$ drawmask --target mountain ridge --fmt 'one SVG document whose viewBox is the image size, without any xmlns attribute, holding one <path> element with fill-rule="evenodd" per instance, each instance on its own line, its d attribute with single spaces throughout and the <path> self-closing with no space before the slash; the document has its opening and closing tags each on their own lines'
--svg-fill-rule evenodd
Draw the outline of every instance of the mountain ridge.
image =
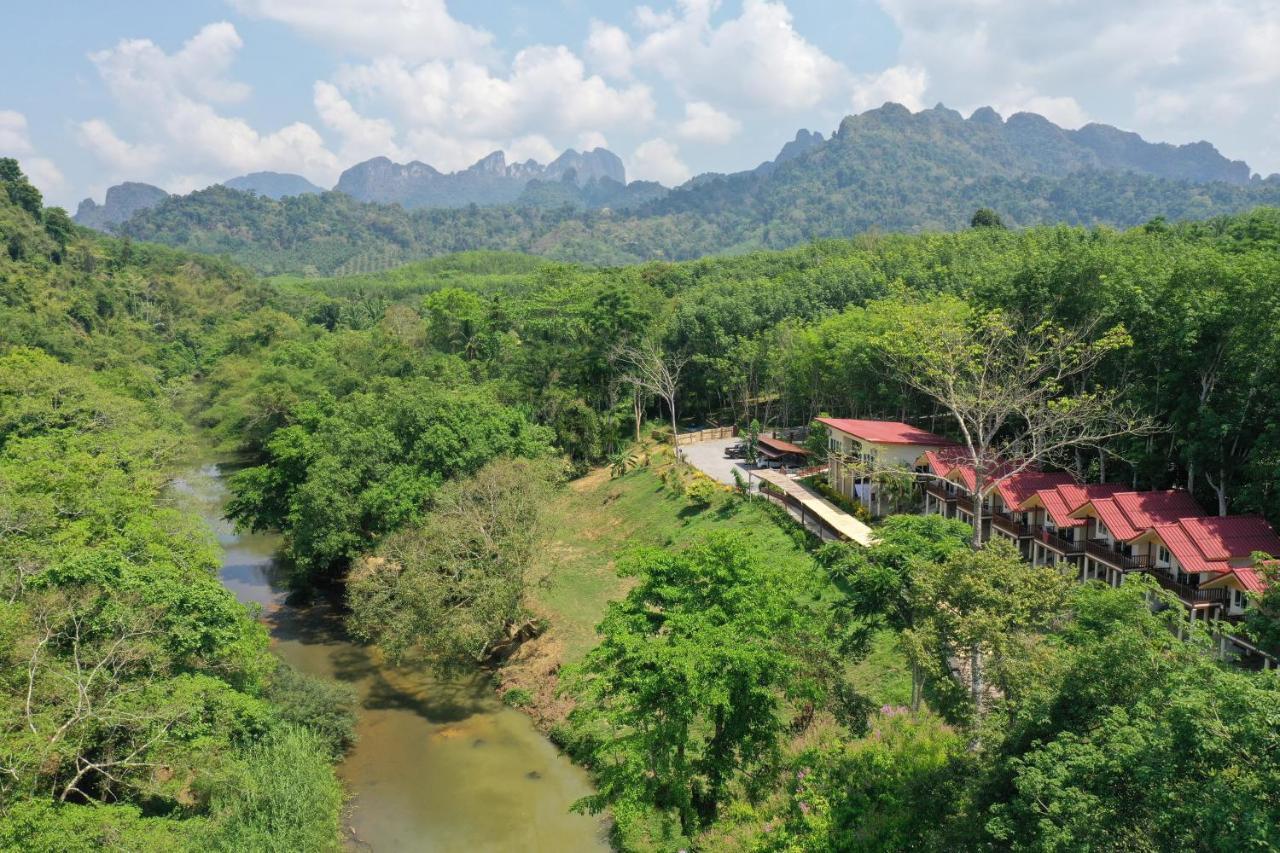
<svg viewBox="0 0 1280 853">
<path fill-rule="evenodd" d="M 569 176 L 580 188 L 593 180 L 611 180 L 625 187 L 625 168 L 620 158 L 606 149 L 598 147 L 586 153 L 568 149 L 544 167 L 532 159 L 508 164 L 504 152 L 494 151 L 466 169 L 450 173 L 441 172 L 429 164 L 414 160 L 406 164 L 396 163 L 386 156 L 375 157 L 352 166 L 342 173 L 334 189 L 360 201 L 387 204 L 399 204 L 407 209 L 426 207 L 458 207 L 470 204 L 512 204 L 518 200 L 531 180 L 557 181 Z"/>
</svg>

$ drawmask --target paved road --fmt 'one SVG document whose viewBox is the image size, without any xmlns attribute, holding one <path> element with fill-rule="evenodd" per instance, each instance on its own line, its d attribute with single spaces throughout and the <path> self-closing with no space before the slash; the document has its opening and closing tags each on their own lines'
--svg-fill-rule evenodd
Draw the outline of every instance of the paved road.
<svg viewBox="0 0 1280 853">
<path fill-rule="evenodd" d="M 740 459 L 727 459 L 724 454 L 725 449 L 740 442 L 739 438 L 728 438 L 707 441 L 685 446 L 680 449 L 686 461 L 714 479 L 727 485 L 735 485 L 732 471 L 736 468 L 745 480 L 747 472 Z"/>
</svg>

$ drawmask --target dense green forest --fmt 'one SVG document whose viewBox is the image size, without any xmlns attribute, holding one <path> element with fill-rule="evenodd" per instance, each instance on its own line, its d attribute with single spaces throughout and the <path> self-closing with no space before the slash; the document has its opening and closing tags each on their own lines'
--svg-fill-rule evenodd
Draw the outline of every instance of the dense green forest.
<svg viewBox="0 0 1280 853">
<path fill-rule="evenodd" d="M 1020 113 L 1004 123 L 989 110 L 967 120 L 942 107 L 913 114 L 896 104 L 845 118 L 834 137 L 764 168 L 727 175 L 706 174 L 669 193 L 638 183 L 616 201 L 570 183 L 535 182 L 514 206 L 404 209 L 396 205 L 364 205 L 339 192 L 275 200 L 215 187 L 168 200 L 118 226 L 119 233 L 203 252 L 225 254 L 264 273 L 330 274 L 374 271 L 415 259 L 478 249 L 499 249 L 600 266 L 786 248 L 825 238 L 844 238 L 874 230 L 912 232 L 961 229 L 977 207 L 994 208 L 1009 225 L 1057 224 L 1135 226 L 1161 216 L 1171 220 L 1200 219 L 1280 202 L 1280 178 L 1249 180 L 1245 164 L 1228 162 L 1206 143 L 1177 148 L 1147 144 L 1135 136 L 1099 125 L 1066 132 L 1038 116 Z"/>
<path fill-rule="evenodd" d="M 1191 486 L 1205 503 L 1280 519 L 1280 332 L 1280 209 L 1175 224 L 1157 217 L 1130 231 L 1065 226 L 858 237 L 730 257 L 601 268 L 492 252 L 470 253 L 348 278 L 263 280 L 228 261 L 77 230 L 6 162 L 0 210 L 0 476 L 3 691 L 0 719 L 0 846 L 323 850 L 335 840 L 340 793 L 329 766 L 350 732 L 308 721 L 342 719 L 343 696 L 276 669 L 262 630 L 213 577 L 213 544 L 161 498 L 180 448 L 196 429 L 252 462 L 233 479 L 232 513 L 243 526 L 282 530 L 295 584 L 337 587 L 351 607 L 353 630 L 393 655 L 425 653 L 442 667 L 472 666 L 525 625 L 536 508 L 568 478 L 603 464 L 706 524 L 770 510 L 746 496 L 708 490 L 650 440 L 666 405 L 628 386 L 619 347 L 630 343 L 688 359 L 677 390 L 683 423 L 804 424 L 817 414 L 907 417 L 945 432 L 949 425 L 884 368 L 885 345 L 928 348 L 930 326 L 1001 310 L 1035 320 L 1124 326 L 1132 340 L 1085 380 L 1090 388 L 1120 390 L 1166 429 L 1059 462 L 1089 477 Z M 598 782 L 584 809 L 610 809 L 619 847 L 650 850 L 1265 849 L 1280 845 L 1279 680 L 1219 664 L 1206 637 L 1149 610 L 1142 584 L 1075 586 L 997 544 L 971 552 L 963 524 L 897 516 L 882 523 L 876 548 L 820 544 L 782 519 L 794 548 L 764 547 L 739 530 L 615 555 L 630 584 L 602 615 L 594 647 L 561 678 L 571 711 L 554 735 Z M 393 229 L 403 219 L 329 195 L 279 203 L 208 190 L 210 212 L 230 200 L 244 216 L 222 234 L 260 253 L 264 270 L 302 270 L 309 248 L 276 267 L 264 260 L 303 236 L 366 248 L 339 217 L 323 228 L 289 210 L 355 210 Z M 871 655 L 881 634 L 926 680 L 923 708 L 882 705 L 846 669 Z M 983 643 L 998 698 L 974 705 L 950 677 L 948 648 Z M 461 215 L 497 223 L 526 214 L 479 208 Z M 167 201 L 146 222 L 181 221 L 181 207 Z M 459 248 L 540 249 L 481 238 Z M 183 243 L 198 244 L 210 231 L 193 219 Z M 317 271 L 345 263 L 337 249 Z M 1133 208 L 1133 222 L 1164 208 Z"/>
</svg>

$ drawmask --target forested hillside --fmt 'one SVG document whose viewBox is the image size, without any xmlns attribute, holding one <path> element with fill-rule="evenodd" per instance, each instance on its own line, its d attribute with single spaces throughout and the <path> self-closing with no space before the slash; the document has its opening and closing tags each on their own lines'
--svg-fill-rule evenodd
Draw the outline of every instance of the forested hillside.
<svg viewBox="0 0 1280 853">
<path fill-rule="evenodd" d="M 59 208 L 47 208 L 10 159 L 0 162 L 0 326 L 0 766 L 0 848 L 7 850 L 154 850 L 265 849 L 270 843 L 293 849 L 325 849 L 335 843 L 342 793 L 330 766 L 351 730 L 320 731 L 306 722 L 332 712 L 338 721 L 352 712 L 342 692 L 288 671 L 267 650 L 266 632 L 217 580 L 218 548 L 199 519 L 174 509 L 165 498 L 166 483 L 192 436 L 173 403 L 217 358 L 237 348 L 236 323 L 264 305 L 268 293 L 246 272 L 216 260 L 81 233 Z"/>
<path fill-rule="evenodd" d="M 962 228 L 977 207 L 993 208 L 1013 227 L 1052 223 L 1130 227 L 1161 216 L 1171 220 L 1204 218 L 1280 202 L 1280 179 L 1251 180 L 1246 165 L 1228 161 L 1206 143 L 1179 147 L 1152 144 L 1102 124 L 1066 132 L 1038 116 L 1022 113 L 1003 121 L 991 110 L 980 110 L 968 119 L 942 107 L 915 113 L 892 104 L 846 119 L 831 139 L 803 135 L 804 144 L 790 143 L 768 167 L 729 175 L 704 175 L 671 192 L 647 183 L 533 181 L 514 205 L 447 210 L 359 204 L 340 192 L 279 200 L 253 199 L 216 187 L 164 202 L 119 226 L 120 233 L 204 252 L 226 254 L 265 273 L 329 274 L 381 269 L 410 260 L 472 249 L 520 251 L 560 260 L 608 266 L 655 259 L 676 260 L 762 248 L 783 248 L 822 238 L 848 237 L 874 229 L 911 232 Z"/>
<path fill-rule="evenodd" d="M 963 524 L 938 518 L 890 518 L 870 551 L 819 543 L 759 500 L 716 488 L 663 450 L 667 405 L 628 382 L 625 345 L 686 360 L 675 395 L 681 422 L 794 425 L 820 414 L 903 417 L 945 433 L 951 425 L 886 367 L 886 352 L 928 354 L 934 329 L 999 311 L 1027 322 L 1124 328 L 1123 342 L 1075 390 L 1118 393 L 1164 428 L 1054 461 L 1092 479 L 1190 487 L 1205 504 L 1280 519 L 1280 331 L 1280 209 L 1175 224 L 1157 217 L 1132 230 L 1062 226 L 863 236 L 727 257 L 602 269 L 516 254 L 477 251 L 351 277 L 259 279 L 231 262 L 77 230 L 6 162 L 0 205 L 0 525 L 0 656 L 0 847 L 38 841 L 46 849 L 325 849 L 335 841 L 339 795 L 329 762 L 345 745 L 343 696 L 277 670 L 261 630 L 212 575 L 213 544 L 162 498 L 176 455 L 192 429 L 245 457 L 229 511 L 243 527 L 281 531 L 294 584 L 344 595 L 353 631 L 391 656 L 418 657 L 445 670 L 489 665 L 561 613 L 532 608 L 542 516 L 567 479 L 590 471 L 597 487 L 574 485 L 584 542 L 560 542 L 541 566 L 572 564 L 614 595 L 569 602 L 577 622 L 599 626 L 568 667 L 545 673 L 559 708 L 554 737 L 595 774 L 585 808 L 610 810 L 619 847 L 642 850 L 1266 849 L 1279 845 L 1277 676 L 1230 669 L 1177 608 L 1151 613 L 1142 583 L 1075 585 L 998 544 L 971 551 Z M 300 235 L 329 239 L 330 264 L 405 221 L 330 194 L 274 202 L 216 189 L 196 195 L 210 215 L 231 202 L 239 218 L 220 238 L 301 263 Z M 949 670 L 956 638 L 989 649 L 990 703 L 971 702 Z M 596 221 L 628 234 L 627 218 L 479 208 L 461 213 L 477 223 L 550 222 L 566 233 Z M 922 707 L 909 710 L 864 677 L 872 658 L 924 683 Z M 288 216 L 293 210 L 330 217 L 322 230 Z M 354 236 L 335 212 L 372 219 Z M 610 547 L 643 529 L 639 550 Z M 211 233 L 193 216 L 190 240 Z M 173 200 L 154 213 L 179 217 Z"/>
</svg>

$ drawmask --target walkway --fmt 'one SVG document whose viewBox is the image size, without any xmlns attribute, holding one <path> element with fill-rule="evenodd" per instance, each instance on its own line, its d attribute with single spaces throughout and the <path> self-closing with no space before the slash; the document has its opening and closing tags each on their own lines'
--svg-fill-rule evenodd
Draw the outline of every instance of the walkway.
<svg viewBox="0 0 1280 853">
<path fill-rule="evenodd" d="M 872 530 L 869 526 L 832 504 L 824 498 L 808 489 L 801 483 L 777 471 L 769 469 L 753 469 L 748 472 L 751 479 L 759 479 L 775 486 L 791 499 L 788 503 L 792 503 L 800 508 L 803 522 L 805 514 L 815 516 L 822 525 L 837 534 L 843 539 L 865 546 L 871 545 L 875 540 Z"/>
</svg>

